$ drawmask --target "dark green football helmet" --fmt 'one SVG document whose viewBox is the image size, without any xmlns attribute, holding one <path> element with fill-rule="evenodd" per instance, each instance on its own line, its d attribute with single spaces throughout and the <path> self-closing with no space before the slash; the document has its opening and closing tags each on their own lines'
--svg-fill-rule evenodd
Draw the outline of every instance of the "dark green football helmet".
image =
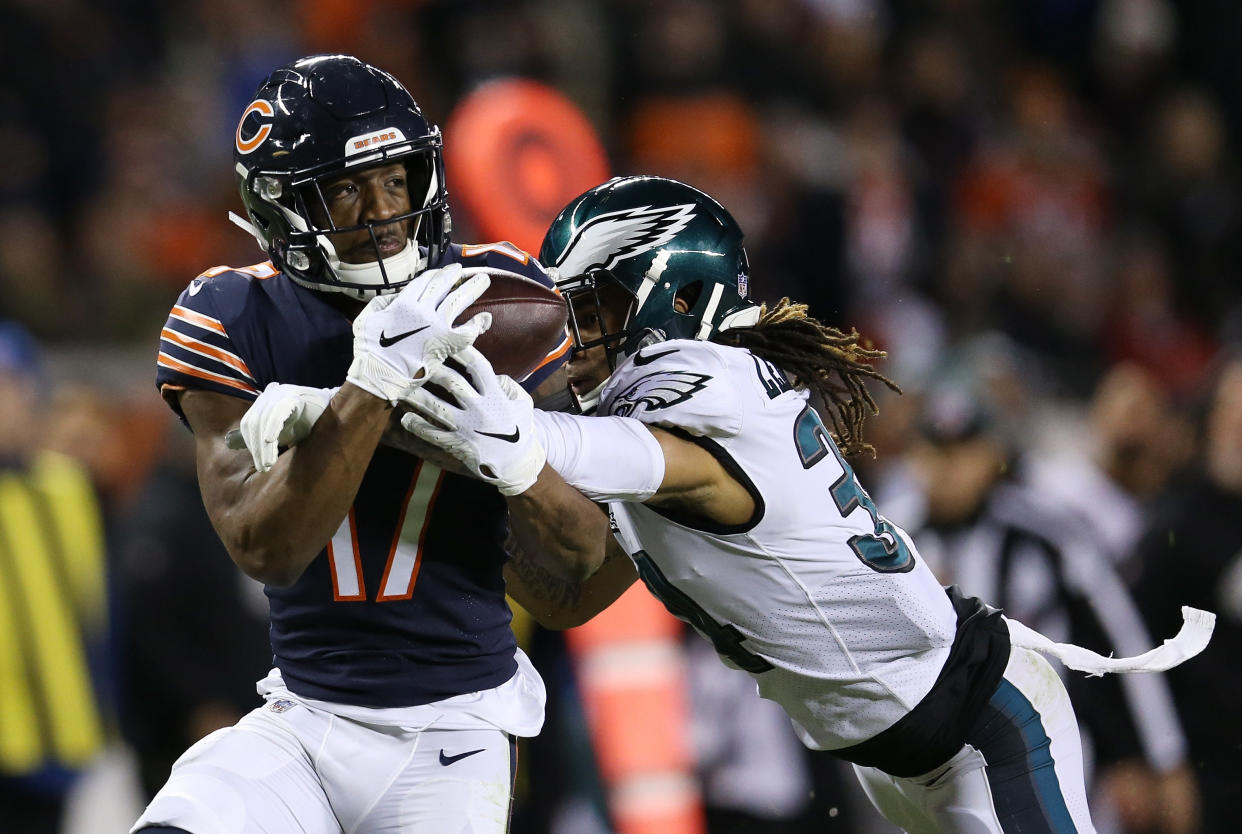
<svg viewBox="0 0 1242 834">
<path fill-rule="evenodd" d="M 719 203 L 698 189 L 674 180 L 651 176 L 617 177 L 577 197 L 553 220 L 540 249 L 540 261 L 555 270 L 556 284 L 569 303 L 571 328 L 576 351 L 604 344 L 614 369 L 619 356 L 628 356 L 644 346 L 671 339 L 708 339 L 722 330 L 757 323 L 760 307 L 748 299 L 748 265 L 741 228 Z M 622 329 L 609 332 L 601 325 L 601 337 L 584 341 L 578 324 L 580 312 L 592 303 L 599 312 L 599 294 L 609 281 L 615 283 L 633 299 Z M 679 312 L 674 305 L 679 297 L 688 308 Z"/>
</svg>

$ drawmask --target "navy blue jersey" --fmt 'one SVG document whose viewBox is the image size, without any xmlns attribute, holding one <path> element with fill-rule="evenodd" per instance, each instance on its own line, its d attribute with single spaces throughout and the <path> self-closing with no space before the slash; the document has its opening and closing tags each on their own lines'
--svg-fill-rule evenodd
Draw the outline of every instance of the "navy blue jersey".
<svg viewBox="0 0 1242 834">
<path fill-rule="evenodd" d="M 306 697 L 372 707 L 412 706 L 497 686 L 516 673 L 515 649 L 502 574 L 507 519 L 504 500 L 492 487 L 465 477 L 448 474 L 410 454 L 381 445 L 371 461 L 351 509 L 331 541 L 290 588 L 268 587 L 274 660 L 290 690 Z M 320 387 L 342 385 L 352 358 L 352 322 L 326 295 L 299 286 L 268 263 L 239 269 L 216 268 L 196 278 L 178 299 L 161 334 L 156 383 L 162 390 L 203 389 L 252 401 L 270 381 Z M 508 269 L 552 286 L 535 259 L 506 244 L 452 247 L 443 261 Z M 566 341 L 523 384 L 529 391 L 560 365 L 569 348 Z"/>
</svg>

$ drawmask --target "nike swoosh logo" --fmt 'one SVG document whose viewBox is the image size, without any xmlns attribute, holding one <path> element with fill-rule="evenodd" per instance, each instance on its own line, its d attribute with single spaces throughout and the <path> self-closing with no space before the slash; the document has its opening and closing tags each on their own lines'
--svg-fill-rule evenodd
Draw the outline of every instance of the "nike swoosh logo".
<svg viewBox="0 0 1242 834">
<path fill-rule="evenodd" d="M 429 326 L 422 326 L 390 337 L 381 331 L 378 341 L 380 347 L 386 348 L 410 336 L 425 330 Z"/>
<path fill-rule="evenodd" d="M 639 352 L 634 355 L 633 362 L 635 366 L 642 366 L 668 355 L 678 352 L 677 348 L 672 349 L 645 355 Z"/>
<path fill-rule="evenodd" d="M 514 432 L 507 434 L 486 432 L 478 430 L 475 432 L 481 435 L 501 440 L 505 442 L 516 443 L 520 438 L 520 430 L 515 426 Z"/>
<path fill-rule="evenodd" d="M 439 753 L 439 761 L 442 766 L 448 766 L 460 760 L 484 751 L 485 749 L 481 748 L 450 756 L 446 756 L 442 748 Z"/>
</svg>

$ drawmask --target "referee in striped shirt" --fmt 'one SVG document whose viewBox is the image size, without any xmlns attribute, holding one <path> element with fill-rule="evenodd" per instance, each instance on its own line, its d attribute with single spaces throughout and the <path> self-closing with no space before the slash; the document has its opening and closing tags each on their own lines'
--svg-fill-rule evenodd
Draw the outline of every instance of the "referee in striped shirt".
<svg viewBox="0 0 1242 834">
<path fill-rule="evenodd" d="M 1133 597 L 1095 537 L 1075 512 L 1052 502 L 1012 476 L 1014 455 L 983 397 L 964 381 L 930 390 L 925 396 L 912 463 L 922 490 L 923 520 L 899 519 L 911 533 L 920 553 L 944 584 L 958 584 L 964 592 L 999 606 L 1009 615 L 1058 642 L 1072 642 L 1108 655 L 1129 656 L 1147 651 L 1153 644 Z M 1186 741 L 1163 674 L 1108 676 L 1092 679 L 1062 671 L 1084 731 L 1084 745 L 1094 762 L 1097 785 L 1114 768 L 1127 775 L 1141 774 L 1153 784 L 1186 772 Z M 1150 815 L 1123 803 L 1119 806 L 1121 831 Z M 1103 808 L 1094 810 L 1101 832 L 1109 828 Z"/>
</svg>

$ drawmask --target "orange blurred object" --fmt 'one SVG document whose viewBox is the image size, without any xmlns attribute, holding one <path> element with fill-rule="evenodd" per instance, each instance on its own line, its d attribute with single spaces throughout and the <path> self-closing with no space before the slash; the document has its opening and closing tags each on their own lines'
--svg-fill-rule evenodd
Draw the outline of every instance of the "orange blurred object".
<svg viewBox="0 0 1242 834">
<path fill-rule="evenodd" d="M 633 163 L 639 170 L 655 172 L 691 166 L 717 172 L 748 172 L 755 169 L 759 161 L 760 131 L 754 112 L 744 100 L 730 93 L 715 92 L 683 97 L 652 97 L 638 104 L 631 118 L 630 141 Z"/>
<path fill-rule="evenodd" d="M 610 177 L 606 153 L 592 124 L 573 102 L 550 86 L 527 79 L 511 78 L 488 82 L 465 97 L 450 116 L 445 125 L 445 166 L 452 200 L 473 217 L 481 240 L 508 240 L 525 250 L 536 254 L 548 226 L 565 203 Z"/>
<path fill-rule="evenodd" d="M 585 624 L 566 632 L 602 780 L 607 787 L 608 802 L 618 834 L 705 834 L 706 823 L 691 750 L 687 676 L 681 640 L 683 628 L 641 584 L 636 584 L 603 612 Z"/>
</svg>

